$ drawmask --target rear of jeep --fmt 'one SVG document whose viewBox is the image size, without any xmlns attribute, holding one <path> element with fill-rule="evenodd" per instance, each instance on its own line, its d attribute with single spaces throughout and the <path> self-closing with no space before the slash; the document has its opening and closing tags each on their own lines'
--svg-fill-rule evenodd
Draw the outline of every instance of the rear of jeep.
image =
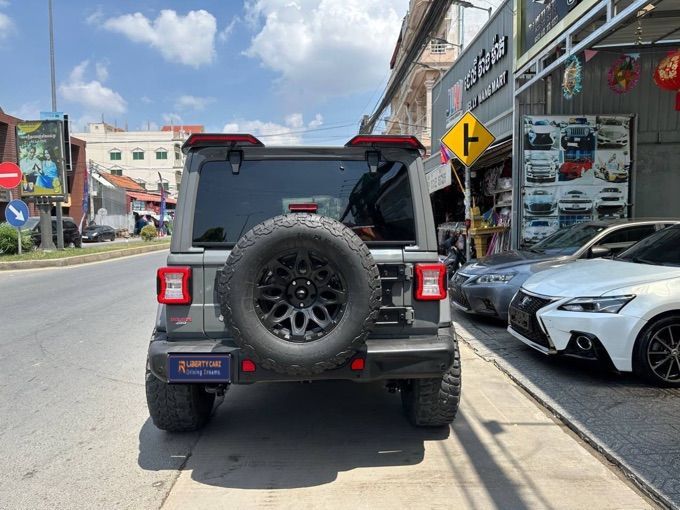
<svg viewBox="0 0 680 510">
<path fill-rule="evenodd" d="M 167 431 L 197 430 L 210 418 L 216 394 L 222 396 L 231 384 L 320 380 L 385 381 L 388 388 L 400 391 L 406 416 L 416 426 L 442 426 L 453 422 L 460 398 L 460 362 L 446 290 L 446 268 L 439 262 L 433 217 L 421 157 L 422 147 L 416 138 L 404 136 L 357 136 L 344 147 L 267 147 L 250 135 L 195 134 L 182 147 L 187 155 L 167 266 L 158 270 L 157 285 L 159 308 L 147 360 L 146 389 L 149 412 L 156 426 Z"/>
</svg>

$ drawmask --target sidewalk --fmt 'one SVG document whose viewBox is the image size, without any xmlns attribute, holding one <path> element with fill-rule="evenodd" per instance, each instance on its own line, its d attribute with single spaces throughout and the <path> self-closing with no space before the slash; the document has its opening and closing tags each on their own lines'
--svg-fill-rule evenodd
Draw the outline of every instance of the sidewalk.
<svg viewBox="0 0 680 510">
<path fill-rule="evenodd" d="M 325 508 L 452 508 L 499 509 L 554 508 L 640 509 L 654 507 L 560 424 L 553 420 L 504 374 L 462 343 L 463 400 L 453 428 L 440 431 L 411 428 L 401 416 L 399 395 L 388 395 L 381 386 L 334 382 L 305 385 L 257 385 L 231 389 L 213 420 L 202 436 L 163 505 L 164 509 L 264 508 L 268 507 L 298 509 Z"/>
<path fill-rule="evenodd" d="M 603 367 L 597 363 L 565 357 L 549 357 L 537 352 L 512 337 L 500 323 L 472 317 L 462 312 L 453 311 L 453 317 L 459 337 L 482 358 L 495 365 L 504 372 L 599 452 L 616 465 L 643 490 L 669 507 L 680 508 L 680 480 L 678 476 L 678 464 L 680 457 L 680 389 L 653 387 L 631 373 L 618 374 Z"/>
</svg>

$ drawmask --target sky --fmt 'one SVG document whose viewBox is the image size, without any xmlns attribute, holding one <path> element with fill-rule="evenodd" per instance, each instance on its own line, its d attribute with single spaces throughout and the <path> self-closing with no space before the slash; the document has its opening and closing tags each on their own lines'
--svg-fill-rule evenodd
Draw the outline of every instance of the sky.
<svg viewBox="0 0 680 510">
<path fill-rule="evenodd" d="M 57 97 L 57 110 L 67 113 L 74 124 L 72 132 L 81 131 L 88 122 L 104 121 L 130 130 L 155 129 L 164 124 L 203 124 L 209 132 L 249 132 L 260 136 L 267 144 L 341 144 L 356 133 L 361 116 L 373 112 L 389 78 L 389 61 L 408 7 L 408 0 L 211 0 L 199 1 L 177 0 L 53 0 Z M 51 110 L 47 0 L 0 0 L 0 60 L 4 72 L 0 84 L 0 109 L 25 120 L 39 118 L 39 112 Z"/>
</svg>

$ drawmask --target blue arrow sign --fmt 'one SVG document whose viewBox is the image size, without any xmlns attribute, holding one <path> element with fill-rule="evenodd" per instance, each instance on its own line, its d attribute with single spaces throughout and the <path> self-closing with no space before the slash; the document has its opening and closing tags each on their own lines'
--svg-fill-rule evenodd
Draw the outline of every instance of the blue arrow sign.
<svg viewBox="0 0 680 510">
<path fill-rule="evenodd" d="M 27 204 L 20 200 L 13 200 L 5 207 L 5 217 L 7 222 L 11 225 L 18 228 L 24 226 L 29 217 L 29 210 Z"/>
</svg>

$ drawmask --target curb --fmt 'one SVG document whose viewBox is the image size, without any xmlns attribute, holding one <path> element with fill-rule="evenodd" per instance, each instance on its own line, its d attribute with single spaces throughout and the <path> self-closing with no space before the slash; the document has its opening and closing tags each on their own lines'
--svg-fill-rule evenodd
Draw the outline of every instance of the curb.
<svg viewBox="0 0 680 510">
<path fill-rule="evenodd" d="M 116 250 L 102 252 L 55 259 L 0 262 L 0 271 L 31 269 L 40 268 L 63 267 L 113 259 L 169 249 L 169 243 L 165 243 L 161 245 L 153 245 L 130 248 L 123 248 Z"/>
<path fill-rule="evenodd" d="M 457 336 L 478 356 L 483 360 L 492 364 L 529 395 L 539 405 L 548 411 L 582 440 L 601 455 L 614 466 L 644 494 L 663 509 L 673 509 L 677 508 L 674 504 L 641 476 L 623 460 L 596 439 L 580 426 L 577 420 L 559 408 L 559 404 L 551 402 L 549 398 L 543 396 L 531 385 L 522 380 L 521 374 L 516 374 L 514 370 L 505 366 L 504 362 L 493 356 L 485 356 L 478 347 L 472 344 L 468 337 L 475 337 L 464 325 L 454 320 Z M 460 334 L 461 329 L 465 334 Z"/>
</svg>

